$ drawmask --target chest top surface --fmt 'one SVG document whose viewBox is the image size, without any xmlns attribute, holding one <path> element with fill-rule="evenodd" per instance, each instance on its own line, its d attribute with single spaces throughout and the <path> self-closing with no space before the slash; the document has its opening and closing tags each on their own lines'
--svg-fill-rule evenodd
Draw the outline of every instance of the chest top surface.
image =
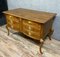
<svg viewBox="0 0 60 57">
<path fill-rule="evenodd" d="M 56 13 L 52 13 L 40 11 L 32 10 L 20 8 L 17 9 L 15 9 L 2 12 L 5 14 L 7 14 L 18 17 L 29 20 L 34 21 L 40 23 L 44 23 L 50 20 L 50 19 L 54 19 L 52 18 L 56 16 Z"/>
</svg>

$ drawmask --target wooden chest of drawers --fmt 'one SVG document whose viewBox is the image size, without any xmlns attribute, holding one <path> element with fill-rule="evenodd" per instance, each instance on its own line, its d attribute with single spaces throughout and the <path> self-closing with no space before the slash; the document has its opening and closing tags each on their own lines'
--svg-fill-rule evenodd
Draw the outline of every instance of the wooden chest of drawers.
<svg viewBox="0 0 60 57">
<path fill-rule="evenodd" d="M 53 22 L 56 15 L 55 13 L 44 12 L 40 11 L 31 10 L 19 8 L 20 9 L 17 9 L 6 11 L 4 13 L 6 17 L 7 22 L 7 26 L 6 27 L 8 31 L 8 36 L 9 34 L 9 28 L 11 28 L 19 32 L 21 32 L 26 35 L 34 39 L 39 40 L 40 40 L 41 44 L 40 42 L 40 51 L 42 54 L 41 49 L 42 45 L 47 35 L 48 36 L 50 40 L 51 38 L 51 36 L 53 32 L 52 27 Z"/>
</svg>

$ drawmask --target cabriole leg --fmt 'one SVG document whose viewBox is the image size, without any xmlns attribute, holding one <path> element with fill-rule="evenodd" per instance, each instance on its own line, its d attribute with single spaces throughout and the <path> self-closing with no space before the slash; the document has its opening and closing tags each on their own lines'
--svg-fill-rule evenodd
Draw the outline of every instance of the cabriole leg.
<svg viewBox="0 0 60 57">
<path fill-rule="evenodd" d="M 9 29 L 7 25 L 6 24 L 6 28 L 8 31 L 8 36 L 9 34 Z"/>
<path fill-rule="evenodd" d="M 43 54 L 42 49 L 42 48 L 44 41 L 43 39 L 40 39 L 40 53 Z"/>
<path fill-rule="evenodd" d="M 51 35 L 53 34 L 54 30 L 52 29 L 51 28 L 48 34 L 49 39 L 51 40 Z"/>
</svg>

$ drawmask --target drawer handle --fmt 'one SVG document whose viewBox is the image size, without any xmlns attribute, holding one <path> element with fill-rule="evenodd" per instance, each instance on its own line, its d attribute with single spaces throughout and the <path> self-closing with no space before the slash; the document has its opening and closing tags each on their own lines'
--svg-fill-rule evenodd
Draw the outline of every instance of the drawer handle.
<svg viewBox="0 0 60 57">
<path fill-rule="evenodd" d="M 31 23 L 31 21 L 28 21 L 28 23 Z"/>
<path fill-rule="evenodd" d="M 31 30 L 31 27 L 29 25 L 29 30 Z"/>
<path fill-rule="evenodd" d="M 13 25 L 10 27 L 13 28 Z"/>
<path fill-rule="evenodd" d="M 8 16 L 11 18 L 13 16 Z"/>
<path fill-rule="evenodd" d="M 30 30 L 28 34 L 31 35 L 31 34 Z"/>
</svg>

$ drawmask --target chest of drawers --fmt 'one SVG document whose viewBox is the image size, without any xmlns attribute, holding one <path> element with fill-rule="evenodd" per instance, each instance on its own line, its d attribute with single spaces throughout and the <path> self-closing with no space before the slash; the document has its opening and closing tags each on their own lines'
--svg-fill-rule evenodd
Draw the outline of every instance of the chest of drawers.
<svg viewBox="0 0 60 57">
<path fill-rule="evenodd" d="M 53 32 L 52 27 L 54 19 L 56 15 L 55 13 L 44 12 L 40 11 L 31 10 L 19 8 L 20 9 L 17 9 L 6 11 L 4 13 L 6 17 L 7 23 L 6 27 L 8 31 L 8 36 L 9 34 L 9 28 L 11 28 L 19 32 L 21 32 L 26 35 L 30 37 L 31 38 L 36 39 L 34 40 L 39 40 L 40 42 L 40 51 L 42 54 L 41 48 L 46 37 L 46 36 L 50 37 L 48 38 L 51 39 L 51 36 Z"/>
</svg>

